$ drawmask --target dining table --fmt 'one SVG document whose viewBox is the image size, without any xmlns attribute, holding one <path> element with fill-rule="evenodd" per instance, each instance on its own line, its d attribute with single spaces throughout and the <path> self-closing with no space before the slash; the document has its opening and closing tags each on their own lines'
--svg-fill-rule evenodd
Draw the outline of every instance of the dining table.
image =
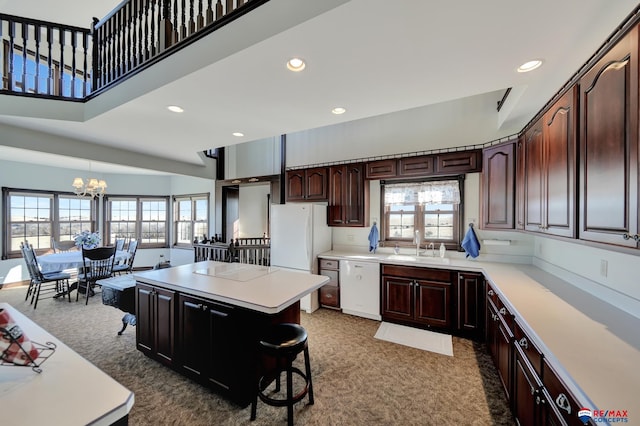
<svg viewBox="0 0 640 426">
<path fill-rule="evenodd" d="M 47 273 L 81 268 L 84 266 L 81 250 L 74 251 L 62 252 L 44 255 L 36 257 L 43 273 Z M 115 263 L 126 261 L 130 255 L 127 251 L 116 251 L 115 258 Z"/>
</svg>

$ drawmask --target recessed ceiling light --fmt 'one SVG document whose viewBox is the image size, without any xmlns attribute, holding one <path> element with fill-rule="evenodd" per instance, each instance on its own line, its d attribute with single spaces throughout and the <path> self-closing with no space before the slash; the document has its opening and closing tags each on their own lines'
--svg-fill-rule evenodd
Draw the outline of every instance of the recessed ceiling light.
<svg viewBox="0 0 640 426">
<path fill-rule="evenodd" d="M 233 132 L 232 135 L 236 137 L 243 137 L 244 135 L 244 133 L 238 132 Z"/>
<path fill-rule="evenodd" d="M 346 112 L 346 109 L 342 107 L 336 107 L 331 110 L 331 111 L 333 114 L 338 115 L 342 114 Z"/>
<path fill-rule="evenodd" d="M 180 113 L 184 112 L 184 109 L 178 106 L 174 105 L 169 105 L 171 106 L 167 106 L 167 109 L 172 112 L 176 113 Z"/>
<path fill-rule="evenodd" d="M 524 63 L 517 68 L 517 72 L 518 72 L 522 73 L 531 71 L 536 69 L 542 65 L 542 60 L 536 59 L 537 60 L 532 60 Z"/>
<path fill-rule="evenodd" d="M 303 59 L 296 57 L 290 59 L 287 63 L 287 68 L 292 71 L 295 72 L 299 72 L 305 69 L 306 65 Z"/>
</svg>

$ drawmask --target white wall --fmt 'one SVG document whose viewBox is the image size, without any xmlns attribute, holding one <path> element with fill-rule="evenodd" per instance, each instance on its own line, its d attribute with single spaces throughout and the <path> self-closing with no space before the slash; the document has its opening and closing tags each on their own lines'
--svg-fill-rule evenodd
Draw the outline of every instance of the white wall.
<svg viewBox="0 0 640 426">
<path fill-rule="evenodd" d="M 225 179 L 231 179 L 258 176 L 266 176 L 280 173 L 280 137 L 271 138 L 225 147 Z"/>
<path fill-rule="evenodd" d="M 115 195 L 159 195 L 164 196 L 203 193 L 210 193 L 210 227 L 215 223 L 214 194 L 215 180 L 185 176 L 161 175 L 129 175 L 102 173 L 89 173 L 85 171 L 6 161 L 0 160 L 0 186 L 12 188 L 57 191 L 72 191 L 71 183 L 74 177 L 79 176 L 84 178 L 92 176 L 105 179 L 108 184 L 107 193 Z M 193 261 L 192 249 L 139 249 L 137 253 L 134 266 L 152 266 L 156 264 L 160 254 L 164 254 L 166 258 L 171 259 L 173 264 L 188 263 L 184 260 Z M 24 267 L 24 261 L 20 258 L 14 259 L 0 260 L 0 283 L 14 282 L 28 279 L 28 274 Z M 102 225 L 102 211 L 97 226 Z M 0 208 L 4 207 L 0 198 Z M 3 243 L 0 238 L 0 249 Z M 181 253 L 183 250 L 189 254 Z M 174 213 L 170 210 L 170 216 Z"/>
<path fill-rule="evenodd" d="M 270 184 L 264 184 L 262 185 L 244 185 L 239 187 L 239 237 L 260 237 L 267 233 L 268 227 L 268 196 L 270 193 Z"/>
</svg>

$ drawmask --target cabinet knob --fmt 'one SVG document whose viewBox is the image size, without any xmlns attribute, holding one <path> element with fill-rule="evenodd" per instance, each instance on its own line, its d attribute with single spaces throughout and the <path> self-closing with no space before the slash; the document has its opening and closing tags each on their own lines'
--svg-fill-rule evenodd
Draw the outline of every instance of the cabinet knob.
<svg viewBox="0 0 640 426">
<path fill-rule="evenodd" d="M 495 292 L 494 291 L 490 289 L 488 292 L 489 297 L 490 296 L 494 296 L 495 294 Z"/>
<path fill-rule="evenodd" d="M 500 314 L 502 315 L 506 315 L 506 310 L 503 306 L 499 311 Z"/>
<path fill-rule="evenodd" d="M 526 337 L 522 337 L 518 342 L 519 346 L 526 350 L 529 346 Z"/>
<path fill-rule="evenodd" d="M 571 406 L 567 397 L 564 393 L 560 393 L 556 399 L 555 401 L 558 408 L 565 410 L 569 416 L 571 413 Z"/>
<path fill-rule="evenodd" d="M 639 241 L 640 239 L 640 234 L 631 235 L 631 234 L 626 233 L 622 235 L 625 240 L 634 239 L 635 241 Z"/>
</svg>

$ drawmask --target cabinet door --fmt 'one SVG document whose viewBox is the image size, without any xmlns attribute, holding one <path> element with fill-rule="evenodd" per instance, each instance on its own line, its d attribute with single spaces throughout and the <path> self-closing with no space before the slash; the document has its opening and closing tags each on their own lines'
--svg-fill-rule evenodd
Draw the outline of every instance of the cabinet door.
<svg viewBox="0 0 640 426">
<path fill-rule="evenodd" d="M 549 110 L 543 117 L 543 137 L 545 144 L 544 162 L 546 175 L 544 181 L 545 205 L 545 214 L 543 228 L 544 232 L 555 235 L 569 237 L 575 237 L 575 226 L 576 145 L 575 117 L 576 111 L 575 88 L 565 93 Z"/>
<path fill-rule="evenodd" d="M 155 345 L 155 355 L 157 359 L 167 365 L 173 364 L 174 356 L 176 347 L 175 340 L 175 292 L 157 288 L 154 291 L 154 297 Z"/>
<path fill-rule="evenodd" d="M 138 350 L 150 356 L 154 347 L 154 328 L 153 305 L 153 288 L 144 284 L 136 283 L 136 342 Z"/>
<path fill-rule="evenodd" d="M 398 161 L 398 176 L 402 177 L 407 176 L 426 176 L 434 173 L 434 156 L 417 156 L 413 157 L 400 158 Z"/>
<path fill-rule="evenodd" d="M 544 149 L 543 140 L 542 121 L 538 120 L 525 134 L 525 155 L 526 159 L 525 168 L 525 229 L 529 231 L 541 232 L 544 225 L 543 219 L 544 211 L 544 170 L 543 159 Z"/>
<path fill-rule="evenodd" d="M 287 171 L 285 176 L 286 182 L 286 201 L 303 201 L 305 198 L 305 174 L 304 170 L 294 170 L 290 171 Z"/>
<path fill-rule="evenodd" d="M 580 79 L 580 112 L 581 116 L 580 137 L 579 196 L 580 202 L 579 239 L 595 241 L 637 248 L 637 242 L 633 239 L 624 239 L 625 235 L 636 235 L 638 231 L 638 35 L 638 28 L 634 28 L 623 38 Z"/>
<path fill-rule="evenodd" d="M 413 306 L 414 302 L 414 281 L 410 279 L 383 275 L 382 280 L 382 313 L 383 319 L 394 319 L 402 321 L 409 321 L 413 320 L 414 314 Z"/>
<path fill-rule="evenodd" d="M 346 185 L 344 189 L 344 224 L 351 226 L 366 226 L 368 223 L 368 216 L 369 208 L 368 204 L 369 184 L 364 177 L 364 168 L 362 164 L 350 165 L 346 167 Z"/>
<path fill-rule="evenodd" d="M 479 338 L 483 335 L 485 318 L 484 311 L 484 301 L 485 297 L 484 286 L 484 278 L 482 274 L 466 272 L 460 272 L 458 275 L 457 300 L 457 311 L 458 321 L 457 326 L 458 330 L 475 338 Z"/>
<path fill-rule="evenodd" d="M 206 375 L 206 364 L 208 348 L 208 331 L 204 326 L 204 306 L 201 300 L 180 294 L 179 299 L 179 357 L 181 367 L 187 375 L 196 377 L 200 379 Z"/>
<path fill-rule="evenodd" d="M 478 172 L 482 170 L 482 154 L 480 150 L 473 150 L 471 151 L 464 151 L 439 154 L 436 157 L 436 173 L 441 174 L 454 174 Z"/>
<path fill-rule="evenodd" d="M 211 345 L 210 356 L 207 361 L 208 365 L 208 380 L 225 389 L 229 389 L 232 385 L 232 380 L 234 373 L 236 346 L 234 343 L 234 336 L 236 332 L 232 317 L 233 311 L 233 307 L 228 306 L 213 302 L 207 302 L 205 312 L 209 333 L 208 340 Z"/>
<path fill-rule="evenodd" d="M 369 162 L 366 165 L 366 179 L 384 179 L 395 178 L 397 175 L 397 159 L 384 159 L 386 160 L 381 160 Z"/>
<path fill-rule="evenodd" d="M 481 186 L 482 190 L 482 228 L 487 229 L 514 229 L 514 178 L 515 156 L 515 142 L 512 141 L 485 149 L 483 155 L 483 171 L 481 176 L 482 180 Z"/>
<path fill-rule="evenodd" d="M 319 275 L 323 275 L 329 277 L 330 281 L 322 287 L 321 286 L 319 294 L 320 300 L 320 304 L 323 306 L 333 308 L 340 308 L 340 300 L 339 296 L 340 292 L 339 285 L 339 271 L 331 269 L 319 269 Z M 337 266 L 337 261 L 331 261 L 321 260 L 321 266 L 329 262 L 334 262 Z"/>
<path fill-rule="evenodd" d="M 520 426 L 534 426 L 539 424 L 539 416 L 537 408 L 536 399 L 540 394 L 542 386 L 540 380 L 532 369 L 519 347 L 516 344 L 514 358 L 514 382 L 512 399 L 514 415 Z"/>
<path fill-rule="evenodd" d="M 332 166 L 329 170 L 329 191 L 328 214 L 328 224 L 331 226 L 340 226 L 344 225 L 344 215 L 343 211 L 344 207 L 344 189 L 346 185 L 346 166 Z"/>
<path fill-rule="evenodd" d="M 314 168 L 305 170 L 305 189 L 304 193 L 306 201 L 326 201 L 328 196 L 327 173 L 327 168 Z"/>
<path fill-rule="evenodd" d="M 449 330 L 452 328 L 451 299 L 451 283 L 446 283 L 434 281 L 420 280 L 415 280 L 415 287 L 416 294 L 415 299 L 415 319 L 423 324 Z"/>
<path fill-rule="evenodd" d="M 518 140 L 516 147 L 516 175 L 515 204 L 516 202 L 515 211 L 515 229 L 520 230 L 524 230 L 525 224 L 525 169 L 526 165 L 525 148 L 525 139 L 522 135 Z"/>
</svg>

